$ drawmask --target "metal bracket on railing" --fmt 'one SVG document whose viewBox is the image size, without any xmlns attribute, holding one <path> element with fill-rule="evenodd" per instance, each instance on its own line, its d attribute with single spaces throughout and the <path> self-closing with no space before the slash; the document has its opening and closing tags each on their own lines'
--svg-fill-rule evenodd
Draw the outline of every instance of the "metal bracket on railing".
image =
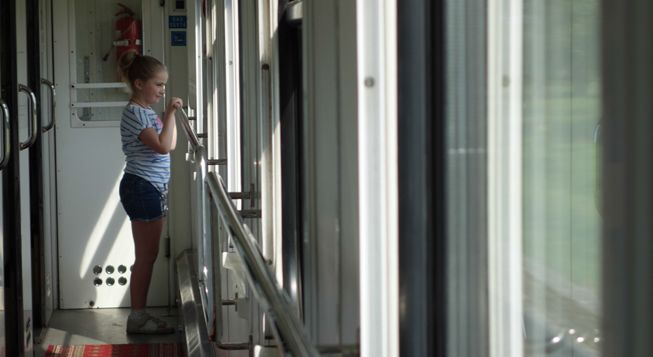
<svg viewBox="0 0 653 357">
<path fill-rule="evenodd" d="M 251 200 L 250 201 L 250 207 L 255 207 L 255 201 L 256 197 L 255 190 L 255 186 L 252 182 L 250 185 L 250 191 L 248 192 L 229 192 L 229 195 L 231 199 Z"/>
<path fill-rule="evenodd" d="M 207 165 L 211 166 L 214 165 L 227 165 L 227 159 L 209 159 L 205 162 L 207 162 Z"/>
<path fill-rule="evenodd" d="M 229 192 L 231 199 L 250 199 L 251 197 L 251 193 L 249 192 Z"/>
<path fill-rule="evenodd" d="M 222 306 L 232 306 L 236 305 L 236 301 L 235 300 L 231 300 L 227 299 L 226 300 L 222 300 Z"/>
<path fill-rule="evenodd" d="M 254 218 L 261 218 L 261 210 L 259 209 L 252 209 L 250 210 L 242 210 L 238 211 L 241 216 L 243 219 Z"/>
<path fill-rule="evenodd" d="M 253 341 L 253 336 L 250 334 L 248 342 L 240 343 L 223 343 L 218 341 L 216 345 L 218 349 L 225 350 L 233 350 L 231 351 L 240 350 L 249 350 L 251 354 L 252 353 L 253 353 L 252 347 L 254 346 Z"/>
<path fill-rule="evenodd" d="M 199 138 L 208 138 L 208 137 L 207 133 L 198 133 L 197 136 Z"/>
<path fill-rule="evenodd" d="M 252 344 L 248 342 L 244 342 L 246 343 L 218 343 L 216 344 L 218 349 L 225 350 L 229 350 L 233 351 L 240 350 L 250 350 Z"/>
<path fill-rule="evenodd" d="M 254 346 L 256 356 L 264 357 L 271 356 L 279 356 L 280 354 L 278 351 L 279 347 L 275 344 L 270 344 L 260 345 L 258 344 Z M 269 338 L 272 339 L 273 337 Z"/>
<path fill-rule="evenodd" d="M 320 354 L 337 354 L 346 356 L 349 355 L 360 355 L 360 346 L 357 344 L 353 345 L 317 345 L 317 349 Z"/>
</svg>

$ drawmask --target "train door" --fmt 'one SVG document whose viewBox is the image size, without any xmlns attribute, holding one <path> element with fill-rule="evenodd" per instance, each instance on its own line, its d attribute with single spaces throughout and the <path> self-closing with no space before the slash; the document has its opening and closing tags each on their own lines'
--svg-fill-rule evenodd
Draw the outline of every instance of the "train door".
<svg viewBox="0 0 653 357">
<path fill-rule="evenodd" d="M 38 0 L 3 2 L 2 12 L 9 15 L 2 28 L 2 53 L 0 57 L 2 90 L 1 96 L 7 103 L 2 105 L 3 120 L 2 199 L 2 245 L 4 305 L 2 343 L 3 354 L 21 356 L 32 352 L 34 323 L 33 318 L 32 249 L 37 248 L 42 228 L 39 212 L 39 203 L 42 181 L 41 170 L 40 125 L 37 101 L 40 87 L 39 32 L 28 32 L 27 28 L 38 24 Z"/>
<path fill-rule="evenodd" d="M 120 43 L 115 37 L 122 23 L 116 20 L 130 16 L 142 28 L 136 41 L 141 44 L 142 53 L 163 59 L 163 8 L 158 1 L 141 0 L 113 1 L 91 1 L 70 0 L 54 2 L 54 28 L 59 29 L 54 38 L 59 88 L 59 104 L 56 110 L 59 120 L 57 124 L 57 208 L 58 212 L 60 307 L 64 309 L 122 307 L 130 305 L 128 293 L 131 267 L 134 257 L 130 223 L 119 201 L 118 190 L 124 164 L 119 131 L 119 123 L 122 109 L 129 99 L 128 89 L 117 74 L 117 50 Z M 166 247 L 161 247 L 159 257 L 155 265 L 148 301 L 149 306 L 168 305 L 168 283 L 169 265 L 164 254 Z M 159 103 L 155 110 L 161 112 L 163 104 Z M 165 245 L 169 241 L 163 238 L 160 244 Z"/>
<path fill-rule="evenodd" d="M 17 239 L 20 235 L 20 211 L 18 207 L 20 197 L 17 189 L 20 185 L 18 165 L 19 162 L 14 154 L 18 149 L 17 122 L 17 109 L 16 44 L 15 30 L 16 24 L 16 11 L 15 2 L 3 1 L 0 5 L 0 10 L 6 15 L 0 23 L 0 82 L 1 86 L 0 97 L 0 107 L 2 115 L 2 135 L 0 139 L 2 143 L 2 155 L 0 161 L 1 176 L 0 183 L 0 238 L 2 245 L 0 245 L 0 287 L 2 294 L 0 301 L 0 354 L 7 355 L 13 352 L 20 354 L 20 344 L 10 342 L 22 340 L 22 329 L 15 328 L 18 324 L 18 319 L 22 320 L 22 309 L 17 308 L 22 294 L 19 265 L 21 260 L 19 254 L 15 254 L 18 250 Z"/>
<path fill-rule="evenodd" d="M 56 238 L 57 226 L 56 203 L 55 132 L 54 128 L 55 124 L 54 110 L 56 106 L 56 81 L 53 63 L 52 24 L 51 0 L 39 0 L 39 33 L 40 43 L 39 47 L 41 96 L 40 95 L 41 132 L 40 136 L 41 144 L 42 179 L 41 212 L 35 212 L 41 215 L 42 238 L 39 246 L 35 247 L 40 252 L 37 273 L 42 282 L 34 292 L 36 304 L 39 308 L 38 321 L 34 321 L 36 326 L 42 326 L 46 324 L 56 306 L 56 296 L 57 292 L 56 283 Z"/>
<path fill-rule="evenodd" d="M 39 278 L 41 266 L 33 257 L 40 257 L 40 245 L 43 231 L 40 208 L 40 201 L 43 192 L 42 185 L 41 125 L 39 109 L 40 89 L 40 40 L 37 32 L 28 31 L 28 29 L 38 28 L 38 0 L 24 0 L 16 2 L 16 67 L 18 90 L 18 128 L 19 148 L 15 154 L 19 160 L 20 241 L 21 263 L 17 266 L 21 268 L 23 313 L 22 326 L 23 334 L 22 338 L 25 355 L 31 354 L 33 349 L 33 333 L 36 321 L 40 327 L 43 323 L 40 301 L 41 281 L 35 281 L 34 277 Z M 35 302 L 34 295 L 38 296 Z"/>
</svg>

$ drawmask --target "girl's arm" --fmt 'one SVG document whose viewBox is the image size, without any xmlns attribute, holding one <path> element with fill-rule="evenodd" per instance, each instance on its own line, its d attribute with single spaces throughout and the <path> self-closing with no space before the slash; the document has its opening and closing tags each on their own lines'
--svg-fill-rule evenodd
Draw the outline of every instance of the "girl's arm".
<svg viewBox="0 0 653 357">
<path fill-rule="evenodd" d="M 155 128 L 147 128 L 143 130 L 139 136 L 139 139 L 146 145 L 159 154 L 167 154 L 176 148 L 177 134 L 175 116 L 176 109 L 181 107 L 183 103 L 181 99 L 176 97 L 171 98 L 165 111 L 165 115 L 163 121 L 163 127 L 161 133 L 157 135 Z"/>
</svg>

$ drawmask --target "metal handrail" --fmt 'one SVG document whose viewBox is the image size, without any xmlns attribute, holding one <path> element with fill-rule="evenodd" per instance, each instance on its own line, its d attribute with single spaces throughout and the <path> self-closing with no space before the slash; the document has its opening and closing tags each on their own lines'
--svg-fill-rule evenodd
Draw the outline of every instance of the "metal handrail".
<svg viewBox="0 0 653 357">
<path fill-rule="evenodd" d="M 235 246 L 243 261 L 248 282 L 263 309 L 271 312 L 270 316 L 274 321 L 283 342 L 287 345 L 290 352 L 295 356 L 319 356 L 315 347 L 311 344 L 303 327 L 292 307 L 290 298 L 278 284 L 265 262 L 254 237 L 249 228 L 245 225 L 228 193 L 220 176 L 213 171 L 207 175 L 206 180 L 212 200 L 216 206 L 222 213 L 234 236 Z"/>
<path fill-rule="evenodd" d="M 29 87 L 19 83 L 19 92 L 25 92 L 28 96 L 28 131 L 29 135 L 28 139 L 24 142 L 20 142 L 19 150 L 24 150 L 30 148 L 36 141 L 39 133 L 38 126 L 37 101 L 36 97 L 34 93 Z"/>
<path fill-rule="evenodd" d="M 188 140 L 191 144 L 193 151 L 197 151 L 197 150 L 201 145 L 197 135 L 194 131 L 190 125 L 189 118 L 186 112 L 183 108 L 179 108 L 177 111 L 184 115 L 183 116 L 182 120 L 180 120 L 183 129 L 186 135 Z"/>
<path fill-rule="evenodd" d="M 5 102 L 0 99 L 0 107 L 2 112 L 3 120 L 2 119 L 3 126 L 3 153 L 2 160 L 0 160 L 0 170 L 4 169 L 8 163 L 11 152 L 10 135 L 10 115 L 8 107 Z"/>
<path fill-rule="evenodd" d="M 50 92 L 51 99 L 50 106 L 51 106 L 50 111 L 50 123 L 42 127 L 42 132 L 44 133 L 50 130 L 54 127 L 55 123 L 55 118 L 56 96 L 56 92 L 54 83 L 46 79 L 42 78 L 41 83 L 49 88 Z"/>
<path fill-rule="evenodd" d="M 288 346 L 288 350 L 295 356 L 319 356 L 317 349 L 311 344 L 303 327 L 294 311 L 290 298 L 281 288 L 268 268 L 258 247 L 255 238 L 249 229 L 244 223 L 228 193 L 220 176 L 213 171 L 205 177 L 205 184 L 209 187 L 210 197 L 217 209 L 221 211 L 233 235 L 236 248 L 243 262 L 248 282 L 263 309 L 271 312 L 270 316 L 274 321 L 282 341 Z M 197 136 L 190 125 L 188 114 L 181 107 L 178 111 L 184 116 L 180 122 L 196 156 L 203 158 L 206 153 Z"/>
</svg>

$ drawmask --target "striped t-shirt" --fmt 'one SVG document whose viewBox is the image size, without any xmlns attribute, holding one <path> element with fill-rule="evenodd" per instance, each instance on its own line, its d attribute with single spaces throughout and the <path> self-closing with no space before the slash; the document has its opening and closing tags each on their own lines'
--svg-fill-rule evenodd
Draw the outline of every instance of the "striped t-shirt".
<svg viewBox="0 0 653 357">
<path fill-rule="evenodd" d="M 122 149 L 126 157 L 126 163 L 125 172 L 142 177 L 151 183 L 162 193 L 166 193 L 167 191 L 170 174 L 170 158 L 169 154 L 159 154 L 140 141 L 139 136 L 142 131 L 147 128 L 154 128 L 157 134 L 161 133 L 163 125 L 160 119 L 154 111 L 150 108 L 144 108 L 130 103 L 124 109 L 122 115 L 120 128 L 122 141 Z"/>
</svg>

